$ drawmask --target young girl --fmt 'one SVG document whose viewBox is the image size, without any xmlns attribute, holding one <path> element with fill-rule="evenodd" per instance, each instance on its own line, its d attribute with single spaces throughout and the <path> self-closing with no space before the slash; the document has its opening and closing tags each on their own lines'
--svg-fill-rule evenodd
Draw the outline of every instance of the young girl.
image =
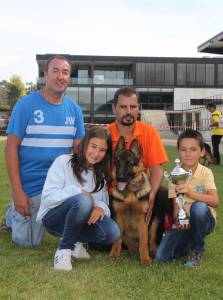
<svg viewBox="0 0 223 300">
<path fill-rule="evenodd" d="M 163 238 L 156 254 L 156 259 L 166 262 L 177 259 L 189 254 L 188 259 L 185 264 L 186 267 L 195 267 L 200 265 L 205 243 L 204 242 L 205 237 L 214 229 L 216 217 L 215 209 L 219 204 L 219 200 L 212 171 L 206 167 L 199 164 L 199 159 L 204 153 L 204 141 L 202 136 L 197 130 L 188 129 L 181 134 L 178 139 L 177 146 L 182 165 L 180 166 L 187 171 L 191 170 L 193 175 L 192 176 L 187 183 L 183 183 L 175 185 L 175 190 L 169 189 L 169 197 L 172 198 L 176 197 L 176 192 L 184 194 L 185 203 L 184 208 L 186 212 L 190 217 L 190 225 L 184 225 L 174 224 L 171 230 L 169 230 Z M 174 217 L 175 219 L 178 215 L 179 207 L 175 202 Z"/>
<path fill-rule="evenodd" d="M 76 153 L 72 155 L 62 155 L 55 160 L 48 172 L 42 194 L 41 203 L 37 217 L 37 221 L 41 221 L 50 234 L 61 236 L 61 241 L 54 258 L 54 268 L 58 270 L 72 270 L 71 257 L 75 255 L 74 244 L 78 242 L 92 242 L 110 244 L 119 239 L 120 233 L 119 227 L 110 217 L 109 203 L 107 189 L 107 185 L 110 180 L 112 148 L 110 135 L 106 129 L 100 126 L 89 129 L 80 144 Z"/>
</svg>

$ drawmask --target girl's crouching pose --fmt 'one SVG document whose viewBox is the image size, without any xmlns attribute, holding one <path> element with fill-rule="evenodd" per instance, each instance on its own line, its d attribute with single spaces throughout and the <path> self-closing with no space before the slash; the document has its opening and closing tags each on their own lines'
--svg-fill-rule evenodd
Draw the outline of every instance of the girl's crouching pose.
<svg viewBox="0 0 223 300">
<path fill-rule="evenodd" d="M 42 221 L 48 232 L 61 237 L 60 243 L 55 255 L 54 262 L 54 268 L 58 270 L 72 270 L 71 257 L 75 255 L 74 244 L 78 245 L 78 242 L 89 242 L 111 244 L 119 238 L 120 232 L 118 225 L 110 218 L 109 201 L 107 190 L 107 185 L 110 181 L 112 152 L 111 139 L 110 135 L 106 129 L 102 127 L 97 126 L 92 128 L 88 131 L 78 147 L 77 153 L 70 155 L 62 155 L 55 160 L 48 172 L 43 190 L 40 207 L 36 221 Z"/>
</svg>

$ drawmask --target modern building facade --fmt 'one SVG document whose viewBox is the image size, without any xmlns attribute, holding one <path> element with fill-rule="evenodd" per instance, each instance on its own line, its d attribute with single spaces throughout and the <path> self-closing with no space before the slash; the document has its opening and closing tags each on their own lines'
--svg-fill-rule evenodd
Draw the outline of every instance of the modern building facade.
<svg viewBox="0 0 223 300">
<path fill-rule="evenodd" d="M 205 104 L 203 99 L 213 98 L 216 100 L 220 94 L 223 94 L 223 58 L 204 57 L 200 58 L 160 57 L 130 57 L 70 55 L 64 54 L 70 61 L 72 66 L 71 81 L 66 93 L 69 97 L 78 103 L 82 107 L 86 123 L 108 123 L 112 121 L 114 117 L 112 113 L 112 102 L 115 91 L 122 86 L 130 86 L 136 88 L 140 95 L 142 110 L 165 110 L 172 119 L 178 114 L 182 120 L 182 111 L 195 109 L 198 105 Z M 43 55 L 37 54 L 36 59 L 38 64 L 39 72 L 38 86 L 43 85 L 44 67 L 46 60 L 54 54 L 47 54 Z M 194 117 L 199 119 L 199 115 Z"/>
</svg>

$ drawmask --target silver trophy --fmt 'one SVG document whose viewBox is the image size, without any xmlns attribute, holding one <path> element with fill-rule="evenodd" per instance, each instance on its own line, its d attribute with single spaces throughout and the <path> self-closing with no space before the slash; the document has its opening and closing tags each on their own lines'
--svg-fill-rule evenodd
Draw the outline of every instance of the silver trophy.
<svg viewBox="0 0 223 300">
<path fill-rule="evenodd" d="M 174 184 L 187 183 L 189 179 L 192 175 L 192 171 L 190 169 L 189 172 L 180 167 L 180 161 L 179 159 L 175 159 L 176 166 L 174 168 L 171 172 L 171 173 L 166 172 L 165 170 L 164 175 L 164 176 L 166 179 Z M 177 217 L 174 224 L 187 225 L 189 224 L 189 218 L 186 213 L 184 209 L 185 200 L 184 198 L 184 194 L 180 193 L 178 193 L 176 197 L 176 201 L 179 207 L 179 212 Z"/>
</svg>

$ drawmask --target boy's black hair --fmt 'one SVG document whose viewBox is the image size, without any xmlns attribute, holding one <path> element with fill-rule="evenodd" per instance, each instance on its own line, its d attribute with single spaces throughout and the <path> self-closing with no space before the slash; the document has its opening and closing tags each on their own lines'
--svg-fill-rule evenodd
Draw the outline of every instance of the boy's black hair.
<svg viewBox="0 0 223 300">
<path fill-rule="evenodd" d="M 202 151 L 204 148 L 204 139 L 202 135 L 199 131 L 192 129 L 188 129 L 184 131 L 183 131 L 178 138 L 177 143 L 177 147 L 179 151 L 179 146 L 181 141 L 183 140 L 181 139 L 187 138 L 191 138 L 197 140 Z"/>
</svg>

